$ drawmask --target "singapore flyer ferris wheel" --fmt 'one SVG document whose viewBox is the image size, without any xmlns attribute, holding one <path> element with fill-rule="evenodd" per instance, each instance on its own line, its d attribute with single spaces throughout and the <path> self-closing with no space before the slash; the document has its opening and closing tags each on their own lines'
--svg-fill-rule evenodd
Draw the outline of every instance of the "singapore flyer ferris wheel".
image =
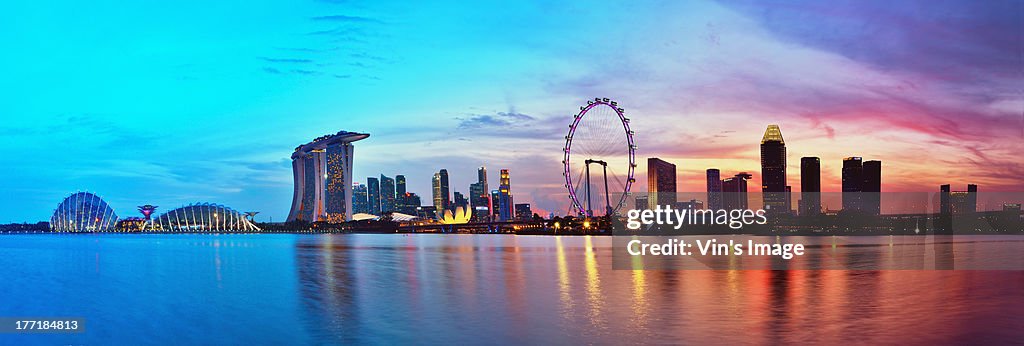
<svg viewBox="0 0 1024 346">
<path fill-rule="evenodd" d="M 634 133 L 630 128 L 630 121 L 616 102 L 607 98 L 595 98 L 580 108 L 579 113 L 575 115 L 565 139 L 563 166 L 563 174 L 571 202 L 572 213 L 582 216 L 608 216 L 613 214 L 624 205 L 631 186 L 635 181 L 634 175 L 636 146 L 633 139 Z"/>
</svg>

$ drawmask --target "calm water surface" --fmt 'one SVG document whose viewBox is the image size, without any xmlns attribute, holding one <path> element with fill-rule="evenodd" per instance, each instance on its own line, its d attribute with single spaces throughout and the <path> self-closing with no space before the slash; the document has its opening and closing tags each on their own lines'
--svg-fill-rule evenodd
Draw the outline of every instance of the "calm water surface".
<svg viewBox="0 0 1024 346">
<path fill-rule="evenodd" d="M 751 344 L 798 342 L 845 343 L 1019 343 L 1024 337 L 1024 271 L 707 271 L 629 271 L 612 269 L 610 238 L 478 235 L 103 235 L 0 235 L 0 316 L 80 316 L 87 319 L 85 333 L 73 335 L 0 335 L 0 343 L 150 344 L 457 343 L 707 343 Z"/>
</svg>

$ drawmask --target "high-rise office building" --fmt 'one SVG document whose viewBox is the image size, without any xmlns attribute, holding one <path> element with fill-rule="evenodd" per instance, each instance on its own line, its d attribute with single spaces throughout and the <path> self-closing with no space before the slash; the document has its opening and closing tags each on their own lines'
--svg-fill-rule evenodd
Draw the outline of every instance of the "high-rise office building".
<svg viewBox="0 0 1024 346">
<path fill-rule="evenodd" d="M 842 203 L 844 211 L 862 211 L 861 194 L 864 178 L 863 177 L 863 166 L 861 157 L 848 157 L 843 160 L 842 173 Z"/>
<path fill-rule="evenodd" d="M 457 191 L 456 190 L 453 194 L 453 202 L 452 209 L 458 209 L 456 208 L 461 207 L 465 208 L 468 207 L 468 201 L 465 196 L 461 193 Z"/>
<path fill-rule="evenodd" d="M 644 194 L 640 194 L 642 195 L 637 195 L 635 198 L 635 209 L 639 210 L 648 209 L 649 209 L 648 195 Z"/>
<path fill-rule="evenodd" d="M 818 215 L 821 211 L 821 189 L 820 166 L 820 159 L 817 157 L 803 157 L 801 160 L 801 198 L 799 204 L 799 213 L 801 216 Z"/>
<path fill-rule="evenodd" d="M 731 210 L 738 209 L 748 209 L 748 200 L 747 195 L 748 189 L 747 184 L 747 180 L 752 178 L 751 174 L 745 172 L 741 172 L 730 178 L 725 179 L 722 183 L 723 191 L 723 209 Z"/>
<path fill-rule="evenodd" d="M 299 220 L 308 222 L 323 221 L 337 222 L 350 220 L 353 213 L 352 198 L 352 190 L 353 142 L 367 138 L 368 134 L 339 131 L 338 133 L 318 138 L 309 143 L 297 147 L 291 157 L 293 170 L 294 184 L 293 202 L 288 216 L 287 221 Z"/>
<path fill-rule="evenodd" d="M 356 183 L 354 183 L 353 190 L 353 213 L 369 213 L 368 190 L 367 185 Z"/>
<path fill-rule="evenodd" d="M 764 205 L 765 210 L 769 212 L 789 212 L 789 208 L 786 207 L 786 196 L 785 191 L 787 184 L 787 176 L 786 171 L 787 159 L 785 143 L 779 126 L 774 124 L 768 126 L 764 134 L 760 145 L 762 189 Z"/>
<path fill-rule="evenodd" d="M 659 205 L 664 206 L 674 206 L 676 202 L 676 166 L 658 158 L 648 158 L 648 202 L 651 208 L 655 208 Z"/>
<path fill-rule="evenodd" d="M 499 221 L 511 221 L 514 217 L 514 203 L 510 185 L 510 175 L 508 169 L 500 169 L 499 192 Z"/>
<path fill-rule="evenodd" d="M 421 207 L 421 200 L 419 196 L 414 193 L 407 192 L 400 197 L 396 200 L 400 202 L 396 207 L 398 212 L 401 213 L 414 216 L 417 215 L 417 209 Z"/>
<path fill-rule="evenodd" d="M 300 158 L 292 162 L 300 162 L 303 179 L 302 185 L 304 186 L 303 191 L 298 210 L 294 209 L 295 205 L 293 203 L 293 210 L 298 213 L 293 217 L 290 216 L 289 220 L 300 220 L 310 222 L 320 221 L 324 213 L 324 172 L 326 172 L 326 153 L 324 149 L 314 149 L 307 152 Z"/>
<path fill-rule="evenodd" d="M 707 200 L 708 202 L 708 209 L 723 209 L 723 194 L 722 196 L 723 188 L 719 169 L 706 169 Z"/>
<path fill-rule="evenodd" d="M 440 211 L 445 210 L 445 200 L 442 194 L 441 181 L 441 177 L 440 173 L 434 173 L 432 181 L 432 194 L 433 206 L 435 210 Z"/>
<path fill-rule="evenodd" d="M 515 214 L 515 218 L 518 220 L 524 221 L 528 220 L 532 220 L 533 217 L 533 213 L 531 209 L 531 205 L 527 203 L 525 204 L 515 204 L 514 206 Z"/>
<path fill-rule="evenodd" d="M 396 175 L 395 180 L 395 211 L 406 213 L 401 210 L 409 210 L 405 207 L 410 204 L 410 201 L 406 201 L 407 195 L 407 188 L 406 179 L 404 175 Z"/>
<path fill-rule="evenodd" d="M 442 169 L 438 172 L 440 180 L 440 191 L 442 199 L 442 205 L 444 209 L 454 209 L 452 206 L 451 192 L 450 188 L 448 171 L 446 169 Z"/>
<path fill-rule="evenodd" d="M 373 215 L 381 215 L 382 208 L 381 203 L 380 184 L 378 179 L 373 177 L 368 177 L 367 180 L 368 191 L 369 213 Z"/>
<path fill-rule="evenodd" d="M 874 215 L 879 215 L 881 211 L 881 161 L 873 160 L 868 161 L 864 161 L 862 165 L 862 170 L 863 180 L 861 188 L 861 205 L 864 212 Z"/>
<path fill-rule="evenodd" d="M 404 196 L 407 192 L 406 177 L 403 175 L 396 175 L 395 179 L 396 195 L 397 196 Z"/>
<path fill-rule="evenodd" d="M 499 190 L 492 190 L 490 193 L 490 197 L 492 206 L 491 211 L 491 216 L 494 221 L 500 219 L 500 204 L 501 194 Z"/>
<path fill-rule="evenodd" d="M 471 207 L 473 210 L 474 218 L 479 220 L 484 218 L 490 214 L 491 206 L 488 187 L 486 167 L 481 166 L 478 170 L 478 180 L 476 183 L 470 184 L 469 198 Z"/>
<path fill-rule="evenodd" d="M 966 191 L 951 191 L 950 185 L 940 185 L 940 213 L 944 214 L 963 215 L 977 212 L 977 199 L 978 187 L 974 184 L 969 184 Z"/>
<path fill-rule="evenodd" d="M 395 180 L 391 178 L 387 177 L 382 174 L 380 177 L 380 194 L 381 212 L 384 213 L 392 212 L 396 211 L 396 201 Z"/>
</svg>

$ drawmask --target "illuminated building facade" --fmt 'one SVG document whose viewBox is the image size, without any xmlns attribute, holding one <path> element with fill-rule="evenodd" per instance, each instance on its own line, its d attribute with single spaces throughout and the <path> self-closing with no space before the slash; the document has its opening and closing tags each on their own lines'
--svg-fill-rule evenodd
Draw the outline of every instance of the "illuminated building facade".
<svg viewBox="0 0 1024 346">
<path fill-rule="evenodd" d="M 417 211 L 421 206 L 421 198 L 414 193 L 406 192 L 398 199 L 399 202 L 396 208 L 399 213 L 410 215 L 417 215 Z"/>
<path fill-rule="evenodd" d="M 440 193 L 441 199 L 441 206 L 445 209 L 452 209 L 451 202 L 452 202 L 451 197 L 452 198 L 449 181 L 449 175 L 447 169 L 441 169 L 438 173 Z"/>
<path fill-rule="evenodd" d="M 316 218 L 331 222 L 343 222 L 349 220 L 352 208 L 350 199 L 352 195 L 351 187 L 352 181 L 351 173 L 353 148 L 350 143 L 341 141 L 328 144 L 325 151 L 326 168 L 324 180 L 324 209 L 323 216 Z"/>
<path fill-rule="evenodd" d="M 490 197 L 492 205 L 491 213 L 493 221 L 500 218 L 500 204 L 501 194 L 499 190 L 492 190 L 490 193 Z"/>
<path fill-rule="evenodd" d="M 673 206 L 676 201 L 676 166 L 672 164 L 657 158 L 648 158 L 648 193 L 649 195 L 648 202 L 651 207 L 655 207 L 659 205 L 666 206 Z"/>
<path fill-rule="evenodd" d="M 491 214 L 492 206 L 488 188 L 486 167 L 481 166 L 478 170 L 478 182 L 470 184 L 469 197 L 471 208 L 474 214 L 474 219 L 480 220 L 485 219 Z"/>
<path fill-rule="evenodd" d="M 511 221 L 514 217 L 514 205 L 513 194 L 511 193 L 509 169 L 500 169 L 499 192 L 499 214 L 498 216 L 500 221 Z"/>
<path fill-rule="evenodd" d="M 764 134 L 760 146 L 762 187 L 764 206 L 767 212 L 789 212 L 786 195 L 787 177 L 786 171 L 787 159 L 785 143 L 779 125 L 769 125 Z"/>
<path fill-rule="evenodd" d="M 407 186 L 406 177 L 403 175 L 396 175 L 395 182 L 396 196 L 402 196 L 406 194 L 407 190 Z"/>
<path fill-rule="evenodd" d="M 320 137 L 309 143 L 297 147 L 291 157 L 292 161 L 294 184 L 293 202 L 287 220 L 292 221 L 300 220 L 308 222 L 321 221 L 350 221 L 353 213 L 352 196 L 352 188 L 353 142 L 367 138 L 368 134 L 341 131 L 335 134 Z"/>
<path fill-rule="evenodd" d="M 533 216 L 533 211 L 532 213 L 531 205 L 527 203 L 522 204 L 515 204 L 514 207 L 516 219 L 523 221 L 532 220 Z"/>
<path fill-rule="evenodd" d="M 951 191 L 950 185 L 940 185 L 940 213 L 944 214 L 961 215 L 969 214 L 977 212 L 977 199 L 978 187 L 974 184 L 969 184 L 966 191 Z"/>
<path fill-rule="evenodd" d="M 249 220 L 245 214 L 219 204 L 202 203 L 189 205 L 168 211 L 153 221 L 161 230 L 168 232 L 222 231 L 259 231 L 260 229 Z"/>
<path fill-rule="evenodd" d="M 368 195 L 368 199 L 369 213 L 375 215 L 381 215 L 381 204 L 380 183 L 378 179 L 373 177 L 367 177 Z"/>
<path fill-rule="evenodd" d="M 381 213 L 396 212 L 396 201 L 395 180 L 391 178 L 381 175 L 380 178 L 380 193 Z"/>
<path fill-rule="evenodd" d="M 432 180 L 432 204 L 435 210 L 444 210 L 445 202 L 444 198 L 442 196 L 441 184 L 441 180 L 440 173 L 435 173 Z"/>
<path fill-rule="evenodd" d="M 97 232 L 113 230 L 118 222 L 118 218 L 111 207 L 101 198 L 93 193 L 85 192 L 78 192 L 67 197 L 57 206 L 50 220 L 50 229 L 55 232 Z"/>
<path fill-rule="evenodd" d="M 367 185 L 357 183 L 353 183 L 353 200 L 352 204 L 354 213 L 369 213 L 368 190 Z"/>
</svg>

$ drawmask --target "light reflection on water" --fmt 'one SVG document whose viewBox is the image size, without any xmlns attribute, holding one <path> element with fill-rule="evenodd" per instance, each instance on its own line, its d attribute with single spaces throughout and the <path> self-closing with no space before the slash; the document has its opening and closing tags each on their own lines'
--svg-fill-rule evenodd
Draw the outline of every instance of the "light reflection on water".
<svg viewBox="0 0 1024 346">
<path fill-rule="evenodd" d="M 705 342 L 750 344 L 796 342 L 847 343 L 1018 342 L 1024 326 L 1024 271 L 726 271 L 612 270 L 610 238 L 477 235 L 26 235 L 0 237 L 0 316 L 82 316 L 88 319 L 88 332 L 80 335 L 0 336 L 0 342 L 113 343 L 146 340 L 155 343 L 471 343 L 654 343 Z M 983 253 L 987 243 L 977 243 L 969 251 Z"/>
</svg>

